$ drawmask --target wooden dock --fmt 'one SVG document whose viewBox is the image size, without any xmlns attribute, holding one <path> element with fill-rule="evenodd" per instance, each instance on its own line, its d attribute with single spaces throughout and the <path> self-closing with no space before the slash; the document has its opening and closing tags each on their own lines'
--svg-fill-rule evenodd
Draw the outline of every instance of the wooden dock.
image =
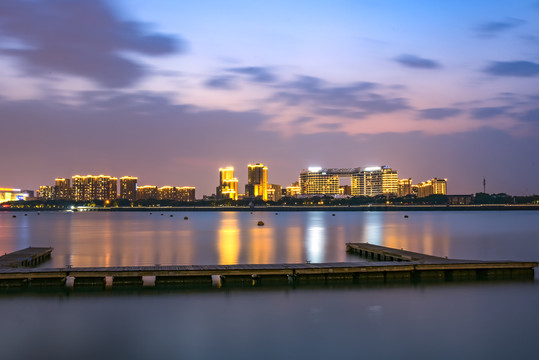
<svg viewBox="0 0 539 360">
<path fill-rule="evenodd" d="M 456 281 L 501 280 L 532 280 L 534 276 L 534 268 L 538 266 L 536 262 L 459 260 L 449 259 L 368 244 L 349 243 L 346 250 L 367 257 L 376 261 L 364 262 L 274 264 L 213 265 L 146 266 L 59 268 L 0 268 L 0 287 L 21 287 L 66 286 L 66 279 L 70 278 L 74 288 L 91 287 L 104 287 L 108 284 L 113 287 L 143 287 L 143 277 L 152 277 L 155 287 L 171 286 L 176 287 L 205 287 L 218 286 L 248 286 L 322 284 L 345 283 L 353 284 L 374 283 L 413 283 L 431 281 Z"/>
<path fill-rule="evenodd" d="M 0 256 L 0 267 L 19 267 L 36 266 L 50 257 L 53 250 L 51 247 L 47 248 L 37 247 L 28 247 L 28 248 Z"/>
</svg>

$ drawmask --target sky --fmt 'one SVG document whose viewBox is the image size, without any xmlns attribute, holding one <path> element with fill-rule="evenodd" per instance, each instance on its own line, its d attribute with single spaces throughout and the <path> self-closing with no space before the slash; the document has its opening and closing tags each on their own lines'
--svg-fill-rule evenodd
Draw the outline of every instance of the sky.
<svg viewBox="0 0 539 360">
<path fill-rule="evenodd" d="M 539 194 L 539 0 L 438 1 L 416 0 L 253 1 L 241 0 L 1 0 L 0 11 L 0 187 L 31 189 L 54 184 L 54 178 L 81 175 L 139 176 L 139 185 L 196 186 L 198 198 L 216 192 L 220 167 L 233 166 L 242 190 L 247 178 L 247 163 L 262 163 L 268 167 L 268 182 L 287 186 L 297 180 L 301 170 L 310 166 L 337 167 L 389 166 L 398 171 L 400 178 L 412 178 L 415 184 L 435 177 L 448 179 L 448 194 L 468 194 L 482 191 L 485 177 L 487 192 L 520 195 Z"/>
</svg>

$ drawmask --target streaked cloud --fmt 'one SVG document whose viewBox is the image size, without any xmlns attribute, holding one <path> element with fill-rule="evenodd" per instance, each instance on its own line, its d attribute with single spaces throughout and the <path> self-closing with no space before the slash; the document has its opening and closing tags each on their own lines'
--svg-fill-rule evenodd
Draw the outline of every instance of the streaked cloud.
<svg viewBox="0 0 539 360">
<path fill-rule="evenodd" d="M 441 120 L 446 118 L 455 116 L 461 113 L 463 111 L 457 108 L 429 108 L 431 109 L 426 109 L 420 110 L 420 118 L 422 119 Z"/>
<path fill-rule="evenodd" d="M 494 37 L 500 34 L 521 26 L 527 22 L 521 19 L 511 18 L 507 18 L 506 20 L 500 21 L 492 21 L 481 24 L 474 29 L 477 35 L 484 37 Z"/>
<path fill-rule="evenodd" d="M 499 116 L 504 115 L 506 114 L 509 108 L 510 107 L 504 106 L 502 107 L 483 107 L 471 109 L 471 114 L 473 118 L 478 119 L 487 119 Z"/>
<path fill-rule="evenodd" d="M 22 46 L 0 49 L 0 55 L 9 56 L 17 60 L 23 72 L 35 76 L 48 76 L 58 74 L 77 76 L 92 80 L 102 86 L 114 88 L 130 86 L 148 74 L 150 69 L 126 54 L 131 53 L 154 57 L 182 53 L 186 48 L 186 43 L 176 36 L 168 35 L 152 32 L 149 26 L 140 22 L 124 20 L 119 11 L 108 0 L 80 0 L 76 1 L 64 0 L 14 0 L 0 2 L 0 35 L 17 40 Z"/>
<path fill-rule="evenodd" d="M 437 69 L 442 67 L 440 63 L 434 60 L 420 57 L 415 55 L 408 54 L 404 54 L 395 58 L 394 61 L 406 67 L 412 68 L 423 69 Z"/>
<path fill-rule="evenodd" d="M 539 64 L 534 62 L 526 61 L 494 61 L 482 70 L 489 75 L 500 76 L 525 77 L 531 77 L 539 75 Z"/>
<path fill-rule="evenodd" d="M 236 68 L 231 68 L 227 71 L 238 74 L 245 75 L 249 78 L 250 82 L 251 81 L 259 83 L 271 83 L 277 81 L 278 79 L 277 77 L 270 68 L 262 67 L 238 67 Z"/>
<path fill-rule="evenodd" d="M 218 89 L 229 90 L 236 89 L 237 85 L 236 82 L 237 78 L 234 76 L 226 75 L 222 75 L 224 76 L 218 76 L 208 79 L 204 84 L 206 87 Z"/>
</svg>

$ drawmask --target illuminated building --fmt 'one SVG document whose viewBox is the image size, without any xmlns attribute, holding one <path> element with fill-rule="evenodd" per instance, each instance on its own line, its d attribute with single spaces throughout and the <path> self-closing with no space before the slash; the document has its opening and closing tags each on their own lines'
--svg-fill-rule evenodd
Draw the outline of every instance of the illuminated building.
<svg viewBox="0 0 539 360">
<path fill-rule="evenodd" d="M 182 187 L 164 186 L 158 189 L 158 200 L 166 200 L 183 201 L 188 202 L 195 201 L 195 187 Z"/>
<path fill-rule="evenodd" d="M 442 179 L 435 178 L 418 184 L 418 190 L 417 197 L 425 197 L 438 194 L 443 195 L 447 195 L 447 179 Z"/>
<path fill-rule="evenodd" d="M 267 192 L 268 196 L 268 200 L 271 201 L 277 202 L 278 201 L 282 198 L 282 187 L 281 185 L 273 184 L 268 184 Z"/>
<path fill-rule="evenodd" d="M 72 191 L 74 200 L 78 201 L 99 200 L 112 200 L 117 198 L 117 178 L 103 175 L 96 176 L 90 175 L 85 176 L 75 175 L 73 178 L 73 186 Z"/>
<path fill-rule="evenodd" d="M 245 192 L 246 197 L 260 197 L 263 201 L 267 201 L 268 199 L 267 191 L 268 187 L 267 180 L 267 172 L 268 168 L 260 163 L 254 165 L 250 164 L 248 166 L 248 182 L 245 186 Z"/>
<path fill-rule="evenodd" d="M 33 197 L 33 195 L 31 191 L 24 190 L 11 188 L 0 188 L 0 203 L 10 201 L 26 200 L 29 197 Z"/>
<path fill-rule="evenodd" d="M 301 194 L 301 187 L 299 186 L 299 182 L 294 182 L 296 183 L 291 184 L 291 186 L 286 187 L 286 196 L 291 197 L 296 197 L 296 196 Z"/>
<path fill-rule="evenodd" d="M 234 200 L 238 200 L 238 179 L 233 177 L 234 167 L 227 167 L 225 168 L 220 168 L 219 171 L 220 174 L 219 185 L 217 188 L 217 199 L 225 199 L 229 198 Z"/>
<path fill-rule="evenodd" d="M 373 196 L 385 194 L 397 194 L 398 186 L 398 176 L 397 171 L 385 166 L 379 167 L 370 167 L 362 168 L 357 174 L 352 174 L 351 187 L 351 192 L 353 196 Z"/>
<path fill-rule="evenodd" d="M 351 186 L 349 185 L 343 185 L 339 187 L 339 195 L 347 196 L 351 195 Z"/>
<path fill-rule="evenodd" d="M 70 179 L 62 178 L 56 178 L 55 181 L 55 185 L 54 189 L 55 195 L 55 199 L 62 200 L 70 200 L 71 198 L 71 192 Z"/>
<path fill-rule="evenodd" d="M 120 198 L 122 199 L 126 199 L 131 201 L 135 201 L 137 197 L 137 185 L 138 177 L 125 176 L 120 178 Z"/>
<path fill-rule="evenodd" d="M 155 200 L 159 199 L 159 191 L 157 186 L 147 185 L 143 186 L 141 186 L 137 187 L 137 199 L 141 199 L 145 200 L 150 199 L 155 199 Z"/>
<path fill-rule="evenodd" d="M 398 180 L 397 197 L 401 197 L 413 194 L 412 193 L 412 180 L 413 179 L 410 178 L 406 179 L 402 179 Z"/>
<path fill-rule="evenodd" d="M 299 182 L 300 189 L 302 195 L 335 195 L 339 194 L 339 175 L 326 171 L 329 170 L 318 167 L 310 167 L 309 169 L 305 169 L 300 173 Z"/>
<path fill-rule="evenodd" d="M 56 200 L 56 186 L 40 186 L 38 192 L 38 196 L 40 199 L 47 200 Z"/>
</svg>

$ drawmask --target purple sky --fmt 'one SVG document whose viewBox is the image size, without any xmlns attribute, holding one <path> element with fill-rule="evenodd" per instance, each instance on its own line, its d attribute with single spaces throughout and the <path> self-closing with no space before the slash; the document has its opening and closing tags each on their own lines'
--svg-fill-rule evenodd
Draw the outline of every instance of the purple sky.
<svg viewBox="0 0 539 360">
<path fill-rule="evenodd" d="M 40 0 L 0 1 L 0 149 L 2 156 L 0 187 L 33 189 L 54 183 L 54 177 L 93 174 L 138 176 L 140 185 L 197 186 L 197 197 L 215 192 L 219 167 L 234 165 L 241 189 L 246 181 L 248 163 L 261 162 L 268 166 L 269 182 L 286 186 L 297 180 L 300 169 L 316 165 L 326 167 L 355 167 L 387 164 L 398 171 L 401 178 L 413 177 L 414 183 L 437 177 L 447 177 L 449 194 L 481 192 L 483 176 L 487 178 L 487 192 L 505 192 L 518 195 L 539 194 L 539 1 L 494 0 L 437 2 L 417 0 L 397 1 L 362 0 L 254 2 L 250 1 Z"/>
</svg>

